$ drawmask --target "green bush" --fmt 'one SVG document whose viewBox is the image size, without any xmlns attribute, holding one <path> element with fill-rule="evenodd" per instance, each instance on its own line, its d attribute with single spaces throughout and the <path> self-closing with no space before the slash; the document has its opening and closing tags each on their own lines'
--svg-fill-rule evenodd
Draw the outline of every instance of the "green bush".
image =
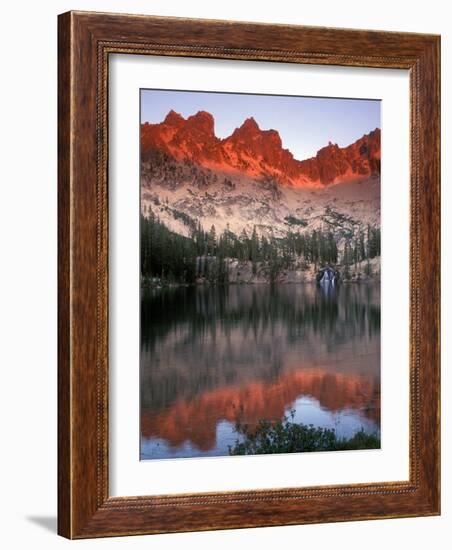
<svg viewBox="0 0 452 550">
<path fill-rule="evenodd" d="M 229 446 L 229 455 L 246 455 L 307 452 L 352 450 L 365 449 L 380 449 L 380 438 L 376 433 L 368 434 L 361 430 L 356 433 L 352 438 L 346 438 L 338 437 L 334 429 L 314 427 L 313 425 L 300 424 L 292 422 L 294 415 L 292 410 L 290 419 L 286 417 L 273 423 L 266 420 L 260 421 L 257 427 L 239 423 L 236 424 L 236 431 L 240 436 L 233 447 Z"/>
</svg>

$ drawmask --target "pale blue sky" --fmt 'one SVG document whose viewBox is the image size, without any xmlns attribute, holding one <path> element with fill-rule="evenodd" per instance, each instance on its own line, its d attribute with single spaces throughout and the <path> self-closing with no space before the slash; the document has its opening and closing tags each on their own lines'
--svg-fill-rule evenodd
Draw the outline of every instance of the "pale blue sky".
<svg viewBox="0 0 452 550">
<path fill-rule="evenodd" d="M 215 134 L 220 138 L 227 137 L 250 116 L 254 117 L 261 129 L 274 129 L 279 131 L 285 149 L 286 147 L 300 160 L 313 156 L 330 141 L 342 147 L 354 142 L 364 134 L 380 126 L 380 108 L 382 103 L 378 100 L 322 98 L 245 94 L 152 90 L 142 89 L 141 94 L 141 122 L 160 123 L 171 109 L 179 113 L 186 118 L 200 110 L 209 111 L 215 118 Z"/>
</svg>

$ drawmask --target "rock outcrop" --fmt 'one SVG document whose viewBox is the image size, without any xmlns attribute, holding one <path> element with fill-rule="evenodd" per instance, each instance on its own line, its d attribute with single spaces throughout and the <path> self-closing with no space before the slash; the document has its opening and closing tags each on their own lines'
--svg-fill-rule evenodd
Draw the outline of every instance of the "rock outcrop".
<svg viewBox="0 0 452 550">
<path fill-rule="evenodd" d="M 225 172 L 240 173 L 252 178 L 260 179 L 271 178 L 282 185 L 294 187 L 322 187 L 365 176 L 371 176 L 380 173 L 381 148 L 379 127 L 365 135 L 349 146 L 342 148 L 331 142 L 317 152 L 316 156 L 305 160 L 295 159 L 292 153 L 284 147 L 279 133 L 275 129 L 262 130 L 253 117 L 249 118 L 227 138 L 219 139 L 215 134 L 214 128 L 215 122 L 213 116 L 204 110 L 186 118 L 171 110 L 162 123 L 154 124 L 145 123 L 141 125 L 141 149 L 143 161 L 156 150 L 178 161 L 187 161 L 202 167 Z"/>
</svg>

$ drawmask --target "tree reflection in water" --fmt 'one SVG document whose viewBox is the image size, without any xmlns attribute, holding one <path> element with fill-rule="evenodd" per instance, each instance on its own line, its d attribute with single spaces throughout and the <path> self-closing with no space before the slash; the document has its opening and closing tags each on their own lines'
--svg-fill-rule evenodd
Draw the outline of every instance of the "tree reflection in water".
<svg viewBox="0 0 452 550">
<path fill-rule="evenodd" d="M 379 428 L 380 400 L 380 290 L 378 284 L 344 285 L 331 289 L 300 285 L 243 285 L 188 287 L 153 290 L 143 294 L 141 305 L 141 412 L 142 458 L 220 455 L 228 454 L 228 445 L 235 440 L 234 427 L 236 421 L 256 423 L 260 420 L 282 418 L 289 409 L 296 409 L 295 421 L 335 428 L 345 434 L 352 434 L 359 428 L 372 432 Z"/>
</svg>

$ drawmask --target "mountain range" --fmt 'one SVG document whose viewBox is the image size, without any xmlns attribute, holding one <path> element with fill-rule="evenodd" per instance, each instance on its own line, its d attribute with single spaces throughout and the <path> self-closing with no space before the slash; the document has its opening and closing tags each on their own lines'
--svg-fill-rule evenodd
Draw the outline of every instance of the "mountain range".
<svg viewBox="0 0 452 550">
<path fill-rule="evenodd" d="M 155 124 L 145 123 L 141 124 L 141 209 L 144 215 L 154 214 L 172 231 L 189 237 L 195 224 L 199 223 L 207 232 L 214 225 L 218 234 L 227 229 L 238 235 L 244 230 L 249 234 L 255 229 L 259 235 L 282 237 L 289 231 L 303 232 L 318 229 L 333 229 L 340 244 L 369 224 L 374 227 L 380 227 L 380 129 L 377 128 L 346 147 L 331 143 L 320 149 L 314 157 L 304 160 L 297 160 L 290 151 L 283 147 L 281 137 L 276 130 L 262 130 L 253 118 L 249 118 L 228 137 L 221 139 L 215 135 L 213 116 L 203 110 L 186 118 L 171 110 L 162 122 Z"/>
<path fill-rule="evenodd" d="M 273 129 L 262 130 L 253 117 L 247 118 L 240 127 L 236 128 L 231 135 L 223 139 L 217 137 L 214 130 L 215 122 L 213 116 L 204 110 L 186 118 L 171 110 L 163 121 L 155 124 L 145 123 L 141 124 L 141 152 L 143 161 L 153 152 L 158 151 L 179 162 L 190 162 L 198 166 L 227 173 L 237 173 L 253 178 L 272 178 L 282 185 L 298 188 L 319 188 L 333 184 L 379 174 L 381 156 L 380 129 L 377 128 L 346 147 L 341 148 L 336 144 L 330 142 L 313 157 L 305 160 L 297 160 L 288 149 L 284 148 L 278 131 Z"/>
</svg>

